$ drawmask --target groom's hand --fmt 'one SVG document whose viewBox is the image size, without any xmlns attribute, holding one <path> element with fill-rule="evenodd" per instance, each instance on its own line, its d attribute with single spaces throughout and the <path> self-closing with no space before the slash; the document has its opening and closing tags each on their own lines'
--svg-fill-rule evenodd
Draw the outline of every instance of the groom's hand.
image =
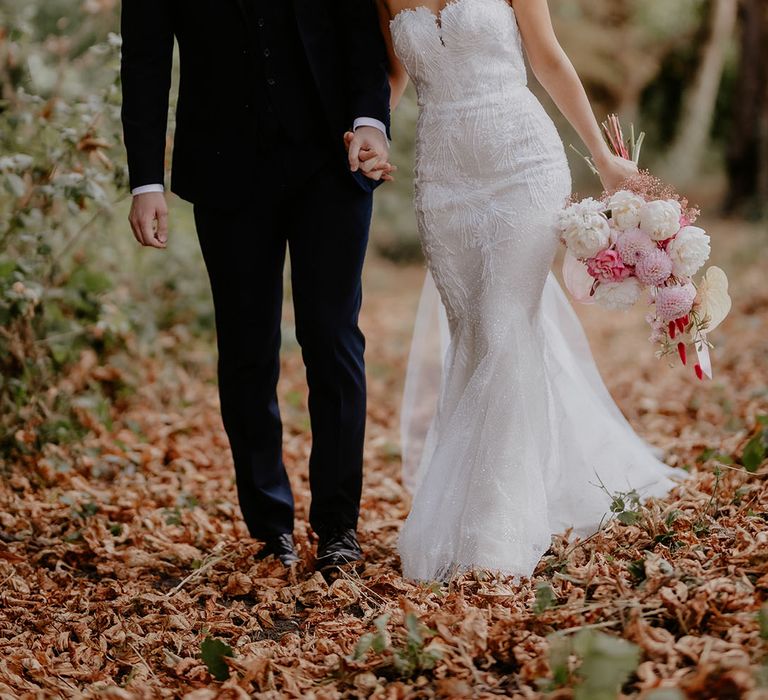
<svg viewBox="0 0 768 700">
<path fill-rule="evenodd" d="M 357 132 L 347 132 L 344 136 L 345 145 L 350 158 L 350 167 L 353 172 L 360 171 L 368 178 L 375 181 L 393 181 L 392 173 L 396 172 L 397 167 L 390 164 L 388 159 L 389 153 L 389 145 L 384 137 L 384 153 L 365 141 L 356 153 L 357 169 L 352 165 L 353 153 L 352 149 L 356 142 Z M 373 128 L 379 135 L 383 136 L 380 130 Z M 357 131 L 361 129 L 367 127 L 360 127 Z"/>
<path fill-rule="evenodd" d="M 346 136 L 350 169 L 353 173 L 361 170 L 367 175 L 375 170 L 378 165 L 388 162 L 389 154 L 389 145 L 386 137 L 382 131 L 375 127 L 367 126 L 360 126 L 351 134 Z M 361 152 L 371 151 L 376 154 L 376 158 L 361 159 Z"/>
<path fill-rule="evenodd" d="M 163 249 L 167 247 L 168 229 L 168 209 L 165 194 L 157 192 L 134 195 L 129 220 L 134 235 L 138 242 L 145 246 Z"/>
</svg>

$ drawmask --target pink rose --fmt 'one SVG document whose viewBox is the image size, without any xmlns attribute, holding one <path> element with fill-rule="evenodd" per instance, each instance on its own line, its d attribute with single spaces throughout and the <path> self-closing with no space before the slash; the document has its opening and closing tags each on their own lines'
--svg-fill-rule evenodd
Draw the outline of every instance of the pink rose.
<svg viewBox="0 0 768 700">
<path fill-rule="evenodd" d="M 606 282 L 619 282 L 631 276 L 632 270 L 624 264 L 618 252 L 614 249 L 609 249 L 600 252 L 595 256 L 587 261 L 587 269 L 590 275 L 598 280 Z"/>
</svg>

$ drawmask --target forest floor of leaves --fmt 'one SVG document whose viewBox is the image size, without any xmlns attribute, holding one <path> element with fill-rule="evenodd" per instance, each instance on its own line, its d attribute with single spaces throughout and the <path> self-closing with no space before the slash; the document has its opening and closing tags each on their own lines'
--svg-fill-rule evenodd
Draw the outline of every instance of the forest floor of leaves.
<svg viewBox="0 0 768 700">
<path fill-rule="evenodd" d="M 413 584 L 401 579 L 395 541 L 410 504 L 399 478 L 398 408 L 411 328 L 423 271 L 369 260 L 363 325 L 367 335 L 370 402 L 360 537 L 367 562 L 361 573 L 345 573 L 330 584 L 312 570 L 315 540 L 306 523 L 309 497 L 306 464 L 310 444 L 302 366 L 286 312 L 287 337 L 280 391 L 285 419 L 285 454 L 297 500 L 297 541 L 302 563 L 290 573 L 273 560 L 255 561 L 260 544 L 248 539 L 237 508 L 232 466 L 218 412 L 214 361 L 210 344 L 189 337 L 183 326 L 163 334 L 163 350 L 152 357 L 128 357 L 102 368 L 88 353 L 56 390 L 74 393 L 96 381 L 119 396 L 113 416 L 103 420 L 80 408 L 90 431 L 79 445 L 50 445 L 12 466 L 0 486 L 0 698 L 34 697 L 341 698 L 608 698 L 583 689 L 586 676 L 598 677 L 630 659 L 631 671 L 622 691 L 627 698 L 768 698 L 768 621 L 758 614 L 768 597 L 768 465 L 748 473 L 738 459 L 768 411 L 768 277 L 765 273 L 767 236 L 749 226 L 718 223 L 718 260 L 731 275 L 734 312 L 715 337 L 715 381 L 699 384 L 692 372 L 654 359 L 641 312 L 602 315 L 594 308 L 579 308 L 607 385 L 637 430 L 693 475 L 667 498 L 638 508 L 629 499 L 602 531 L 585 542 L 558 536 L 531 581 L 516 582 L 481 573 L 464 576 L 446 587 Z M 569 645 L 584 628 L 600 634 Z M 222 641 L 207 644 L 208 666 L 200 656 L 206 638 Z M 631 643 L 606 643 L 603 632 Z"/>
</svg>

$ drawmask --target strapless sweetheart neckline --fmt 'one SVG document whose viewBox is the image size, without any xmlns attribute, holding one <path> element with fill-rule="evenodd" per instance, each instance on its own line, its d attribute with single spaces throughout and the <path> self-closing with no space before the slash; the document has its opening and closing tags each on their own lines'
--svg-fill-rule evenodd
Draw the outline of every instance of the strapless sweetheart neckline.
<svg viewBox="0 0 768 700">
<path fill-rule="evenodd" d="M 452 11 L 458 11 L 463 4 L 468 4 L 471 0 L 449 0 L 437 13 L 433 12 L 427 5 L 421 5 L 403 9 L 396 13 L 390 21 L 390 31 L 393 33 L 398 30 L 406 17 L 411 16 L 418 17 L 423 15 L 429 18 L 431 26 L 436 31 L 439 41 L 443 48 L 447 48 L 445 42 L 443 32 L 445 24 L 445 20 Z M 493 3 L 501 3 L 514 15 L 514 9 L 507 0 L 488 0 Z"/>
<path fill-rule="evenodd" d="M 397 12 L 391 19 L 390 24 L 394 23 L 403 17 L 409 14 L 417 14 L 420 12 L 426 12 L 434 18 L 435 24 L 440 27 L 444 14 L 451 6 L 462 3 L 465 0 L 449 0 L 437 13 L 433 12 L 427 5 L 420 5 L 413 7 L 405 8 Z"/>
<path fill-rule="evenodd" d="M 449 0 L 437 13 L 433 12 L 427 5 L 420 5 L 413 7 L 403 9 L 396 13 L 390 21 L 390 26 L 408 15 L 424 12 L 431 16 L 436 27 L 439 28 L 443 25 L 443 17 L 454 8 L 469 0 Z M 511 9 L 513 9 L 506 0 L 497 0 L 505 3 Z"/>
</svg>

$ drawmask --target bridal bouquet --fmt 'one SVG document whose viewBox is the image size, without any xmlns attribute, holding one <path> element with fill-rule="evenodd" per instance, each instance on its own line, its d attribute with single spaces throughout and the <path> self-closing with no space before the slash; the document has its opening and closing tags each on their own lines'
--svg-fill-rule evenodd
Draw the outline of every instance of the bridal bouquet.
<svg viewBox="0 0 768 700">
<path fill-rule="evenodd" d="M 650 341 L 659 345 L 658 356 L 677 355 L 685 366 L 688 361 L 689 347 L 698 355 L 693 369 L 699 379 L 712 376 L 707 335 L 721 323 L 731 310 L 727 276 L 719 267 L 710 267 L 697 284 L 693 278 L 704 266 L 710 255 L 710 237 L 703 229 L 694 225 L 699 213 L 672 189 L 645 171 L 626 184 L 625 189 L 603 195 L 601 199 L 588 198 L 571 204 L 560 214 L 558 223 L 562 241 L 567 249 L 563 271 L 566 286 L 575 299 L 582 303 L 596 303 L 611 309 L 627 309 L 645 297 L 651 309 L 646 318 L 652 330 Z M 613 153 L 637 162 L 643 137 L 636 140 L 633 133 L 627 148 L 617 117 L 613 116 L 603 125 Z"/>
</svg>

